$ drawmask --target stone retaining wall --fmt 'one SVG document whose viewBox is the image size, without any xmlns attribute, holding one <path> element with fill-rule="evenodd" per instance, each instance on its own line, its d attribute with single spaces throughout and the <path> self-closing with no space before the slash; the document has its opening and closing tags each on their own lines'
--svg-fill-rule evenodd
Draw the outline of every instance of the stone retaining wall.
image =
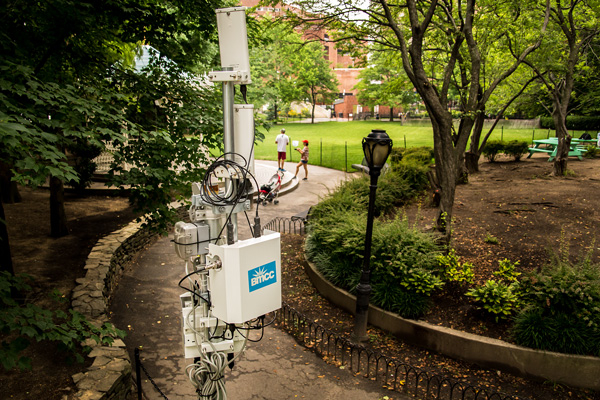
<svg viewBox="0 0 600 400">
<path fill-rule="evenodd" d="M 565 384 L 570 386 L 596 390 L 600 390 L 600 357 L 582 356 L 530 349 L 505 342 L 427 323 L 422 321 L 408 320 L 374 306 L 369 305 L 368 322 L 409 342 L 454 358 L 474 363 L 484 367 L 504 371 L 528 378 Z M 307 262 L 306 271 L 312 283 L 323 296 L 339 307 L 353 314 L 355 310 L 356 302 L 355 296 L 331 284 L 318 272 L 314 264 Z"/>
<path fill-rule="evenodd" d="M 109 300 L 123 268 L 128 264 L 138 251 L 157 237 L 147 229 L 143 229 L 140 221 L 131 223 L 99 240 L 90 253 L 85 266 L 86 273 L 85 277 L 76 280 L 77 284 L 72 294 L 72 308 L 87 317 L 88 320 L 99 326 L 109 321 L 107 314 Z M 131 362 L 123 341 L 118 339 L 110 346 L 101 345 L 90 339 L 85 344 L 91 346 L 92 350 L 88 356 L 94 360 L 91 366 L 84 372 L 73 375 L 73 379 L 78 389 L 72 399 L 101 400 L 125 400 L 131 390 Z"/>
</svg>

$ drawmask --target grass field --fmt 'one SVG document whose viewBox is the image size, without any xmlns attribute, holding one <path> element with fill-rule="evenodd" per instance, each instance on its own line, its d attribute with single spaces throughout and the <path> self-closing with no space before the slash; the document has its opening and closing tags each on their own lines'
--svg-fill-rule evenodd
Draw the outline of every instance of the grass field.
<svg viewBox="0 0 600 400">
<path fill-rule="evenodd" d="M 361 144 L 362 138 L 366 136 L 374 129 L 384 129 L 392 139 L 395 147 L 408 147 L 433 146 L 433 135 L 431 126 L 420 126 L 402 125 L 398 122 L 374 121 L 353 121 L 349 122 L 324 122 L 312 124 L 304 123 L 290 123 L 273 126 L 269 131 L 263 131 L 266 139 L 255 146 L 255 159 L 276 160 L 277 155 L 275 139 L 281 128 L 286 128 L 286 133 L 290 138 L 290 145 L 288 149 L 287 161 L 298 162 L 301 155 L 292 149 L 296 147 L 302 147 L 302 140 L 307 139 L 309 143 L 310 155 L 309 164 L 318 165 L 341 170 L 352 171 L 351 164 L 362 162 L 363 156 Z M 553 131 L 538 129 L 508 129 L 496 128 L 492 134 L 490 140 L 503 140 L 507 141 L 515 139 L 531 142 L 535 133 L 535 139 L 540 139 L 555 135 Z"/>
</svg>

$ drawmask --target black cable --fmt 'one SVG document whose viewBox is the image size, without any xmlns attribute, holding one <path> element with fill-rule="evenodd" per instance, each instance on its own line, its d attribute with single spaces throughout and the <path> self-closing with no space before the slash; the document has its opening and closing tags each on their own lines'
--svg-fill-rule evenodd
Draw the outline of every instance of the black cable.
<svg viewBox="0 0 600 400">
<path fill-rule="evenodd" d="M 194 271 L 186 275 L 179 281 L 178 286 L 183 289 L 191 293 L 194 295 L 199 297 L 208 304 L 208 307 L 212 306 L 211 305 L 210 299 L 206 299 L 195 290 L 182 286 L 182 282 L 186 279 L 195 274 L 197 274 L 204 271 L 204 269 L 200 270 Z"/>
<path fill-rule="evenodd" d="M 241 84 L 240 87 L 240 91 L 244 100 L 245 104 L 248 104 L 247 97 L 246 98 L 247 92 L 247 86 L 245 84 Z"/>
</svg>

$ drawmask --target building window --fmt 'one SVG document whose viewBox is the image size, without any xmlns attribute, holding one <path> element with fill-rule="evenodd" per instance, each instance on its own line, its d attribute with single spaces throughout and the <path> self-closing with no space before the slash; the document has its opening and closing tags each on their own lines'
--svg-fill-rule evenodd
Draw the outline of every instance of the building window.
<svg viewBox="0 0 600 400">
<path fill-rule="evenodd" d="M 328 34 L 324 34 L 324 41 L 327 41 L 325 42 L 329 41 L 329 35 Z"/>
</svg>

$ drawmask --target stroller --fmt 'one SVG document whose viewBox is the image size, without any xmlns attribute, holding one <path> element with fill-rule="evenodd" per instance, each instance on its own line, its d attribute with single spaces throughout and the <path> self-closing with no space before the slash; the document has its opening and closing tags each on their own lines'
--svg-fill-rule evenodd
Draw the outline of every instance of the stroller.
<svg viewBox="0 0 600 400">
<path fill-rule="evenodd" d="M 261 203 L 265 206 L 268 202 L 272 202 L 275 204 L 279 203 L 278 197 L 279 191 L 281 187 L 281 179 L 282 177 L 278 171 L 277 173 L 270 178 L 269 182 L 261 186 L 258 194 L 257 203 Z"/>
</svg>

